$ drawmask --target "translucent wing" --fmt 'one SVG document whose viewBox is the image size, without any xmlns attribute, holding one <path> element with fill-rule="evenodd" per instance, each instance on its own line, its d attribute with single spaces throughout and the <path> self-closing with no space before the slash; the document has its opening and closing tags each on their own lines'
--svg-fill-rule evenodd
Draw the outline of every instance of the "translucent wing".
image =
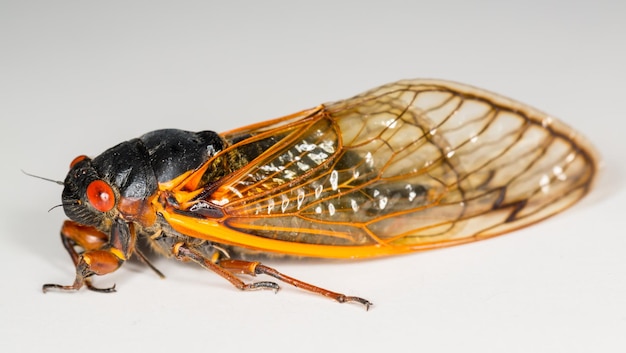
<svg viewBox="0 0 626 353">
<path fill-rule="evenodd" d="M 528 106 L 476 88 L 450 82 L 416 80 L 402 81 L 377 88 L 350 99 L 328 104 L 281 119 L 236 130 L 222 135 L 233 146 L 227 151 L 241 163 L 236 170 L 217 181 L 212 193 L 204 201 L 221 209 L 224 217 L 198 221 L 189 227 L 196 236 L 232 245 L 304 256 L 337 257 L 360 257 L 384 255 L 435 248 L 487 238 L 525 226 L 554 214 L 572 205 L 588 191 L 596 170 L 593 149 L 573 130 L 552 118 Z"/>
</svg>

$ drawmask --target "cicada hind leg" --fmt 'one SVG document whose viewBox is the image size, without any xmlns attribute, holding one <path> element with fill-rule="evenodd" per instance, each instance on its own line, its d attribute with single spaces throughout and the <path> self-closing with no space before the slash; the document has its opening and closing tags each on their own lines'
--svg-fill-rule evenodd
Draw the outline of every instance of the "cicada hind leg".
<svg viewBox="0 0 626 353">
<path fill-rule="evenodd" d="M 174 245 L 172 252 L 177 259 L 183 261 L 193 261 L 206 269 L 214 272 L 227 280 L 237 288 L 241 290 L 249 290 L 268 289 L 276 291 L 280 289 L 279 285 L 274 282 L 266 281 L 247 283 L 238 278 L 236 274 L 240 274 L 253 276 L 262 275 L 268 275 L 280 281 L 310 292 L 316 293 L 332 299 L 340 303 L 346 303 L 350 302 L 357 303 L 364 305 L 367 310 L 373 304 L 369 301 L 363 298 L 346 295 L 319 287 L 294 278 L 281 273 L 275 269 L 264 265 L 260 262 L 230 259 L 220 259 L 220 253 L 216 252 L 213 257 L 209 258 L 200 250 L 181 242 Z"/>
</svg>

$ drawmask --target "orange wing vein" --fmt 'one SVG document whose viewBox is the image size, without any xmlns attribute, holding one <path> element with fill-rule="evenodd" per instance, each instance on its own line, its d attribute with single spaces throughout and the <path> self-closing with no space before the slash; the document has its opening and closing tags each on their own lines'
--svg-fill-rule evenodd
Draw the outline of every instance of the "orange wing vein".
<svg viewBox="0 0 626 353">
<path fill-rule="evenodd" d="M 349 99 L 324 105 L 283 118 L 227 132 L 221 136 L 246 160 L 245 165 L 216 182 L 212 193 L 202 200 L 220 208 L 224 218 L 186 218 L 180 215 L 166 214 L 166 219 L 181 232 L 205 239 L 251 249 L 304 256 L 351 258 L 385 255 L 443 247 L 487 238 L 529 225 L 571 206 L 588 191 L 596 172 L 596 158 L 592 147 L 575 131 L 551 117 L 528 106 L 486 91 L 461 84 L 432 80 L 408 80 L 385 85 Z"/>
</svg>

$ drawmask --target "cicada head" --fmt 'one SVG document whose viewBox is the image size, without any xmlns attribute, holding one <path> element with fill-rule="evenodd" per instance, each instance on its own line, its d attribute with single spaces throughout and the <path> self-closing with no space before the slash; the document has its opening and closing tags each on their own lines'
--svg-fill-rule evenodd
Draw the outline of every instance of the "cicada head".
<svg viewBox="0 0 626 353">
<path fill-rule="evenodd" d="M 85 156 L 79 156 L 71 163 L 69 171 L 64 182 L 64 189 L 62 193 L 62 202 L 65 214 L 72 220 L 84 225 L 93 226 L 97 227 L 102 223 L 108 211 L 113 210 L 116 204 L 117 194 L 112 186 L 106 181 L 100 178 L 96 170 L 92 164 L 92 160 Z"/>
</svg>

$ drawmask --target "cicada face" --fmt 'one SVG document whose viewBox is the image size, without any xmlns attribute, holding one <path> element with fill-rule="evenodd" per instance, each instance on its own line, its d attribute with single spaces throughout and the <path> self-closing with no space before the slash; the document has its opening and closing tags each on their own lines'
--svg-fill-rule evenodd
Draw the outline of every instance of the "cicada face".
<svg viewBox="0 0 626 353">
<path fill-rule="evenodd" d="M 62 195 L 62 203 L 65 213 L 69 218 L 78 222 L 84 225 L 98 227 L 103 223 L 105 212 L 110 210 L 115 203 L 115 194 L 110 186 L 100 178 L 91 163 L 91 159 L 80 155 L 72 164 L 64 182 L 64 189 Z"/>
<path fill-rule="evenodd" d="M 347 100 L 327 104 L 283 118 L 221 134 L 229 147 L 216 156 L 221 162 L 227 154 L 239 164 L 230 174 L 211 182 L 211 192 L 193 202 L 220 208 L 220 218 L 185 220 L 170 211 L 162 213 L 181 231 L 217 242 L 258 250 L 308 256 L 333 257 L 361 257 L 385 255 L 447 246 L 486 238 L 528 225 L 556 213 L 573 204 L 588 191 L 596 171 L 594 151 L 576 132 L 553 118 L 528 106 L 480 89 L 450 82 L 415 80 L 389 84 Z M 215 169 L 209 160 L 206 169 Z"/>
</svg>

